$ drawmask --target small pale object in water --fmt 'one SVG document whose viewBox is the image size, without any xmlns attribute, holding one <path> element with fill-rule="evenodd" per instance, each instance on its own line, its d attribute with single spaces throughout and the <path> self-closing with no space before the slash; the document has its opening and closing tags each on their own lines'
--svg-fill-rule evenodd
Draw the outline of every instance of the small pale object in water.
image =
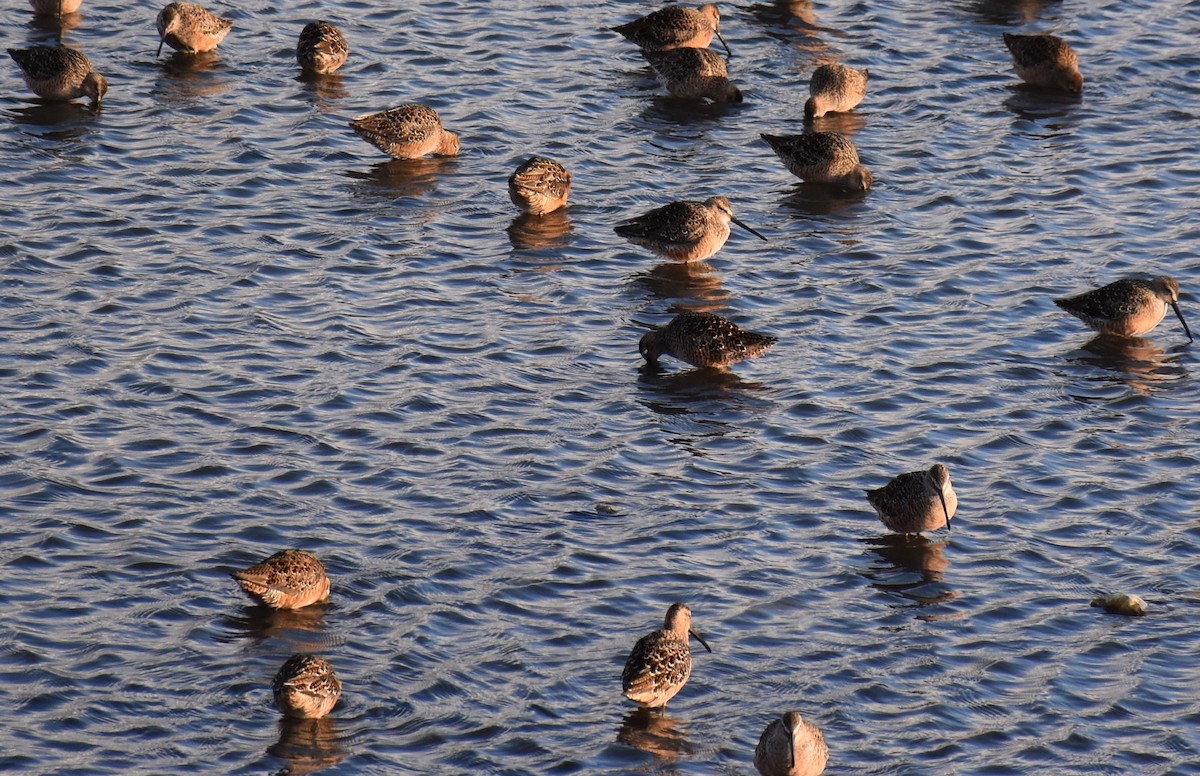
<svg viewBox="0 0 1200 776">
<path fill-rule="evenodd" d="M 767 134 L 760 134 L 785 164 L 789 171 L 806 182 L 828 184 L 852 191 L 867 191 L 872 184 L 872 176 L 869 170 L 860 163 L 858 153 L 852 142 L 840 134 L 829 132 L 817 132 L 809 134 L 780 136 Z"/>
<path fill-rule="evenodd" d="M 415 103 L 406 103 L 382 112 L 358 115 L 349 122 L 353 129 L 366 140 L 394 158 L 406 160 L 419 158 L 431 154 L 438 156 L 456 156 L 459 151 L 459 140 L 457 135 L 444 129 L 438 113 L 431 108 Z"/>
<path fill-rule="evenodd" d="M 232 28 L 232 19 L 219 17 L 197 4 L 185 2 L 173 2 L 166 6 L 159 12 L 156 22 L 158 32 L 160 36 L 160 44 L 156 57 L 160 55 L 164 43 L 177 51 L 187 54 L 201 53 L 213 50 L 220 44 Z"/>
<path fill-rule="evenodd" d="M 740 103 L 743 99 L 742 93 L 729 80 L 725 60 L 708 48 L 682 47 L 664 51 L 647 51 L 642 53 L 655 71 L 659 81 L 673 96 L 685 99 L 707 99 L 716 103 Z"/>
<path fill-rule="evenodd" d="M 805 105 L 805 118 L 809 120 L 819 117 L 831 112 L 847 112 L 853 110 L 862 100 L 865 95 L 869 72 L 866 68 L 858 70 L 839 63 L 823 64 L 815 69 L 811 77 L 809 86 L 810 96 Z"/>
<path fill-rule="evenodd" d="M 1003 39 L 1011 54 L 1017 74 L 1021 79 L 1034 86 L 1067 92 L 1077 95 L 1082 93 L 1084 79 L 1079 70 L 1077 55 L 1067 43 L 1056 36 L 1047 34 L 1033 35 L 1021 35 L 1005 33 Z"/>
<path fill-rule="evenodd" d="M 1097 597 L 1091 600 L 1090 605 L 1094 607 L 1101 607 L 1109 613 L 1131 616 L 1144 616 L 1147 611 L 1147 604 L 1142 598 L 1134 594 L 1117 594 L 1117 595 Z"/>
<path fill-rule="evenodd" d="M 246 569 L 232 572 L 232 576 L 247 594 L 260 603 L 276 609 L 297 609 L 328 600 L 330 589 L 330 583 L 323 564 L 312 554 L 302 550 L 283 550 Z"/>
<path fill-rule="evenodd" d="M 777 341 L 776 337 L 746 331 L 721 316 L 710 313 L 689 311 L 679 314 L 665 326 L 644 335 L 639 342 L 639 352 L 648 363 L 656 363 L 659 356 L 667 354 L 699 368 L 725 367 L 743 360 L 756 358 L 762 355 Z"/>
<path fill-rule="evenodd" d="M 98 106 L 107 90 L 107 79 L 96 72 L 86 54 L 70 48 L 47 46 L 34 46 L 27 49 L 8 49 L 8 53 L 21 69 L 25 80 L 31 91 L 46 100 L 65 101 L 87 96 Z"/>
<path fill-rule="evenodd" d="M 1055 304 L 1086 323 L 1090 327 L 1103 334 L 1125 337 L 1138 337 L 1154 329 L 1164 318 L 1168 306 L 1173 309 L 1191 342 L 1193 338 L 1178 305 L 1179 285 L 1173 277 L 1163 275 L 1149 280 L 1133 278 L 1122 279 L 1099 288 L 1072 297 L 1054 300 Z"/>
<path fill-rule="evenodd" d="M 958 500 L 951 483 L 948 468 L 941 464 L 935 464 L 929 470 L 906 473 L 894 477 L 884 487 L 865 491 L 867 500 L 876 511 L 881 521 L 888 529 L 897 533 L 912 534 L 935 530 L 944 526 L 950 529 L 950 521 L 957 509 Z"/>
<path fill-rule="evenodd" d="M 307 24 L 300 33 L 296 51 L 297 62 L 303 70 L 318 74 L 329 74 L 341 67 L 348 57 L 348 46 L 343 33 L 332 23 L 325 21 L 315 21 Z"/>
<path fill-rule="evenodd" d="M 672 4 L 630 22 L 611 28 L 646 51 L 663 51 L 683 47 L 708 48 L 714 35 L 718 38 L 730 56 L 731 52 L 719 30 L 720 14 L 716 3 L 706 3 L 695 9 Z"/>
<path fill-rule="evenodd" d="M 641 706 L 649 708 L 662 707 L 680 691 L 689 678 L 692 668 L 692 658 L 688 643 L 689 636 L 694 637 L 711 653 L 709 646 L 691 627 L 691 610 L 685 604 L 675 603 L 668 609 L 662 629 L 654 631 L 638 640 L 627 660 L 622 675 L 623 694 Z"/>
<path fill-rule="evenodd" d="M 729 200 L 723 196 L 716 196 L 703 201 L 684 200 L 671 203 L 628 220 L 616 226 L 613 231 L 630 241 L 666 258 L 683 262 L 704 260 L 718 252 L 730 235 L 730 221 L 765 241 L 765 237 L 735 217 Z"/>
<path fill-rule="evenodd" d="M 342 687 L 329 660 L 318 656 L 303 654 L 295 654 L 286 661 L 274 677 L 272 687 L 276 705 L 286 717 L 320 719 L 330 712 L 339 699 Z"/>
<path fill-rule="evenodd" d="M 821 731 L 810 722 L 803 720 L 800 714 L 794 711 L 789 711 L 767 725 L 761 736 L 754 755 L 754 764 L 762 776 L 818 776 L 823 773 L 828 759 L 828 750 Z"/>
<path fill-rule="evenodd" d="M 539 216 L 558 210 L 566 205 L 571 185 L 571 175 L 559 162 L 540 156 L 532 156 L 518 167 L 508 179 L 508 184 L 511 201 L 525 212 Z"/>
</svg>

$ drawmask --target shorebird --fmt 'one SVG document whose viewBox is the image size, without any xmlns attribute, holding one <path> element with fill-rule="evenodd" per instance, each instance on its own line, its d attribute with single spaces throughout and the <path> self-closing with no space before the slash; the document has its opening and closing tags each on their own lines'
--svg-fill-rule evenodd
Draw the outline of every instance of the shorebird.
<svg viewBox="0 0 1200 776">
<path fill-rule="evenodd" d="M 329 660 L 318 656 L 299 653 L 289 658 L 275 675 L 272 686 L 276 705 L 285 716 L 295 718 L 322 718 L 330 712 L 339 699 L 342 687 Z"/>
<path fill-rule="evenodd" d="M 689 311 L 679 314 L 665 326 L 645 334 L 639 342 L 639 352 L 648 363 L 657 363 L 658 357 L 667 354 L 696 367 L 725 367 L 743 360 L 756 358 L 762 355 L 777 341 L 776 337 L 746 331 L 721 316 L 710 313 Z"/>
<path fill-rule="evenodd" d="M 708 99 L 716 103 L 726 102 L 741 103 L 743 94 L 729 81 L 725 60 L 708 48 L 682 47 L 663 51 L 644 51 L 644 55 L 656 73 L 659 81 L 673 96 L 686 99 Z"/>
<path fill-rule="evenodd" d="M 719 251 L 730 235 L 730 221 L 765 241 L 765 237 L 735 217 L 728 199 L 721 195 L 702 201 L 676 201 L 625 221 L 613 228 L 617 234 L 665 258 L 683 262 L 703 260 Z"/>
<path fill-rule="evenodd" d="M 958 500 L 951 483 L 948 470 L 943 464 L 936 464 L 928 470 L 906 473 L 894 477 L 882 488 L 867 490 L 866 497 L 884 525 L 890 530 L 897 533 L 912 534 L 935 530 L 943 526 L 950 530 L 950 521 L 957 509 Z"/>
<path fill-rule="evenodd" d="M 82 4 L 82 0 L 29 0 L 35 15 L 62 16 L 76 12 Z"/>
<path fill-rule="evenodd" d="M 285 550 L 276 553 L 249 568 L 232 572 L 232 576 L 249 596 L 267 606 L 278 609 L 297 609 L 328 600 L 330 588 L 330 583 L 323 565 L 313 554 L 300 550 Z"/>
<path fill-rule="evenodd" d="M 213 50 L 219 45 L 229 32 L 232 26 L 232 20 L 216 16 L 200 5 L 186 2 L 172 2 L 159 12 L 156 22 L 161 41 L 156 57 L 160 55 L 164 43 L 177 51 L 187 54 L 201 53 Z"/>
<path fill-rule="evenodd" d="M 359 115 L 348 122 L 360 136 L 381 150 L 397 159 L 415 159 L 431 154 L 438 156 L 456 156 L 460 149 L 458 136 L 444 129 L 439 116 L 434 109 L 415 103 L 408 103 L 377 113 Z"/>
<path fill-rule="evenodd" d="M 343 33 L 332 23 L 325 21 L 315 21 L 307 24 L 300 33 L 296 50 L 297 62 L 303 70 L 318 74 L 331 74 L 343 65 L 348 55 L 348 46 Z"/>
<path fill-rule="evenodd" d="M 810 722 L 803 720 L 800 714 L 794 711 L 788 711 L 779 718 L 770 722 L 762 733 L 754 754 L 754 764 L 762 776 L 818 776 L 823 773 L 828 759 L 828 750 L 821 731 Z"/>
<path fill-rule="evenodd" d="M 1099 288 L 1072 297 L 1054 300 L 1056 305 L 1085 322 L 1088 326 L 1101 333 L 1123 337 L 1138 337 L 1154 329 L 1164 318 L 1169 304 L 1180 321 L 1189 340 L 1193 338 L 1178 306 L 1179 286 L 1175 278 L 1163 275 L 1149 280 L 1129 278 L 1119 280 Z"/>
<path fill-rule="evenodd" d="M 828 184 L 852 191 L 867 191 L 872 183 L 872 176 L 869 170 L 860 163 L 858 153 L 852 142 L 842 135 L 830 132 L 817 132 L 809 134 L 780 136 L 765 134 L 760 134 L 785 164 L 790 172 L 806 182 Z"/>
<path fill-rule="evenodd" d="M 647 51 L 662 51 L 683 47 L 707 48 L 715 34 L 731 57 L 731 52 L 719 29 L 720 14 L 716 3 L 707 3 L 693 9 L 677 5 L 671 5 L 612 29 Z"/>
<path fill-rule="evenodd" d="M 27 49 L 8 49 L 8 53 L 21 69 L 28 87 L 37 95 L 48 100 L 63 101 L 85 96 L 98 106 L 107 90 L 107 81 L 105 77 L 95 72 L 91 63 L 86 55 L 76 50 L 63 47 L 35 46 Z"/>
<path fill-rule="evenodd" d="M 1020 35 L 1005 33 L 1003 39 L 1012 56 L 1016 71 L 1021 79 L 1034 86 L 1064 91 L 1077 95 L 1082 92 L 1084 80 L 1079 70 L 1077 55 L 1067 43 L 1056 36 L 1047 34 L 1033 35 Z"/>
<path fill-rule="evenodd" d="M 534 155 L 520 165 L 508 179 L 509 194 L 513 203 L 526 213 L 539 216 L 558 210 L 566 205 L 571 185 L 571 175 L 560 163 L 547 158 Z"/>
<path fill-rule="evenodd" d="M 652 632 L 638 640 L 628 658 L 622 673 L 623 694 L 645 708 L 665 707 L 666 703 L 680 691 L 689 678 L 692 668 L 692 658 L 688 643 L 689 635 L 695 637 L 711 654 L 711 649 L 703 639 L 691 629 L 691 609 L 683 603 L 673 603 L 667 611 L 663 628 Z"/>
<path fill-rule="evenodd" d="M 810 96 L 804 107 L 806 121 L 832 112 L 847 112 L 853 110 L 862 100 L 865 94 L 869 73 L 867 68 L 857 70 L 842 64 L 835 63 L 820 65 L 812 74 L 809 87 Z"/>
</svg>

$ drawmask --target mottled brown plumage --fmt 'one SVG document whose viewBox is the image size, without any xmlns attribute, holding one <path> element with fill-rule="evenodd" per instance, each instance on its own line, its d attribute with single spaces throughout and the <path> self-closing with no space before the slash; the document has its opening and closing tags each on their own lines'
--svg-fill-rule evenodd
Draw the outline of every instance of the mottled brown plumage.
<svg viewBox="0 0 1200 776">
<path fill-rule="evenodd" d="M 297 43 L 296 56 L 299 66 L 306 71 L 318 74 L 329 74 L 341 67 L 348 57 L 348 48 L 346 40 L 341 30 L 328 21 L 315 21 L 307 24 L 301 32 Z"/>
<path fill-rule="evenodd" d="M 716 196 L 703 201 L 688 200 L 673 202 L 628 220 L 613 228 L 616 233 L 636 244 L 649 249 L 656 254 L 677 261 L 699 261 L 714 255 L 726 242 L 730 234 L 730 221 L 765 241 L 765 237 L 735 217 L 728 199 L 723 196 Z"/>
<path fill-rule="evenodd" d="M 687 639 L 692 635 L 711 653 L 711 649 L 705 641 L 691 629 L 691 610 L 685 604 L 675 603 L 668 609 L 662 629 L 653 632 L 638 640 L 627 660 L 622 675 L 622 688 L 626 697 L 647 708 L 662 707 L 677 694 L 690 677 L 693 663 Z"/>
<path fill-rule="evenodd" d="M 96 72 L 86 54 L 70 48 L 47 46 L 34 46 L 27 49 L 8 49 L 8 53 L 21 69 L 25 80 L 31 91 L 47 100 L 64 101 L 86 96 L 98 105 L 107 91 L 107 79 Z"/>
<path fill-rule="evenodd" d="M 768 724 L 762 733 L 754 754 L 754 764 L 762 776 L 818 776 L 823 773 L 828 759 L 828 749 L 821 731 L 813 724 L 802 719 L 800 713 L 790 711 Z"/>
<path fill-rule="evenodd" d="M 232 576 L 247 594 L 257 601 L 270 607 L 280 609 L 297 609 L 328 600 L 330 583 L 323 565 L 314 555 L 302 550 L 283 550 L 248 568 L 232 572 Z"/>
<path fill-rule="evenodd" d="M 649 51 L 662 51 L 683 47 L 707 48 L 715 34 L 730 55 L 730 50 L 719 30 L 720 14 L 716 3 L 708 3 L 695 8 L 671 5 L 629 22 L 612 28 L 644 50 Z"/>
<path fill-rule="evenodd" d="M 295 654 L 286 661 L 274 677 L 272 687 L 276 705 L 285 716 L 296 718 L 322 718 L 330 712 L 339 699 L 342 687 L 331 664 L 322 657 L 304 654 Z"/>
<path fill-rule="evenodd" d="M 726 102 L 740 103 L 743 99 L 742 93 L 729 80 L 725 60 L 708 48 L 683 47 L 662 51 L 644 51 L 644 55 L 655 72 L 659 81 L 673 96 L 686 99 L 707 99 L 717 103 Z"/>
<path fill-rule="evenodd" d="M 1016 71 L 1021 79 L 1034 86 L 1063 91 L 1078 95 L 1082 92 L 1084 81 L 1079 69 L 1077 55 L 1067 43 L 1056 36 L 1047 34 L 1033 35 L 1021 35 L 1005 33 L 1003 39 L 1012 56 Z"/>
<path fill-rule="evenodd" d="M 1100 333 L 1126 337 L 1135 337 L 1148 333 L 1162 321 L 1168 307 L 1172 308 L 1180 321 L 1189 340 L 1193 338 L 1178 305 L 1179 287 L 1176 280 L 1169 276 L 1159 276 L 1149 280 L 1132 278 L 1122 279 L 1099 288 L 1072 297 L 1054 300 L 1056 304 Z"/>
<path fill-rule="evenodd" d="M 857 106 L 865 95 L 869 72 L 866 68 L 857 70 L 840 63 L 823 64 L 816 68 L 811 76 L 809 88 L 810 96 L 805 105 L 805 117 L 810 120 L 822 116 L 830 112 L 848 112 Z"/>
<path fill-rule="evenodd" d="M 806 182 L 828 184 L 852 191 L 866 191 L 872 185 L 872 176 L 868 169 L 860 163 L 858 153 L 852 142 L 840 134 L 829 132 L 815 132 L 810 134 L 779 136 L 767 134 L 760 135 L 785 164 L 790 172 Z"/>
<path fill-rule="evenodd" d="M 415 103 L 406 103 L 379 113 L 359 115 L 351 120 L 350 124 L 358 134 L 381 150 L 397 159 L 415 159 L 431 154 L 438 156 L 456 156 L 459 151 L 459 138 L 443 128 L 439 115 L 431 108 Z"/>
<path fill-rule="evenodd" d="M 558 210 L 566 205 L 571 185 L 571 175 L 561 164 L 556 161 L 540 156 L 532 156 L 518 167 L 508 179 L 508 184 L 511 201 L 525 212 L 539 216 Z"/>
<path fill-rule="evenodd" d="M 892 478 L 884 487 L 866 491 L 866 498 L 887 528 L 897 533 L 914 534 L 938 529 L 943 526 L 950 528 L 950 520 L 956 512 L 958 500 L 952 486 L 948 470 L 943 464 L 936 464 L 928 470 L 905 473 Z"/>
<path fill-rule="evenodd" d="M 639 351 L 648 363 L 656 363 L 660 355 L 667 354 L 697 367 L 725 367 L 743 360 L 756 358 L 764 353 L 777 341 L 776 337 L 746 331 L 726 319 L 711 313 L 689 311 L 679 314 L 665 326 L 644 335 L 639 342 Z"/>
<path fill-rule="evenodd" d="M 172 2 L 160 11 L 156 20 L 157 29 L 160 36 L 160 45 L 156 56 L 160 56 L 164 43 L 177 51 L 187 54 L 201 53 L 213 50 L 220 44 L 232 28 L 232 19 L 219 17 L 197 4 L 185 2 Z"/>
</svg>

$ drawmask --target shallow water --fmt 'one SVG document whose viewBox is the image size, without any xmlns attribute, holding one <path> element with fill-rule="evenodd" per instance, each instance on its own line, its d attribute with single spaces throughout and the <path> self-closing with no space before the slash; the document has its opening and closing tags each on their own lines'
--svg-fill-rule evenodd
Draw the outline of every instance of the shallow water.
<svg viewBox="0 0 1200 776">
<path fill-rule="evenodd" d="M 825 731 L 833 774 L 1179 774 L 1200 772 L 1198 513 L 1200 415 L 1194 353 L 1173 316 L 1139 342 L 1100 342 L 1050 301 L 1130 274 L 1175 274 L 1194 329 L 1197 225 L 1200 5 L 1179 3 L 959 2 L 722 4 L 731 75 L 748 99 L 736 107 L 702 107 L 664 97 L 635 50 L 607 27 L 653 9 L 653 4 L 515 2 L 481 15 L 482 3 L 212 5 L 236 25 L 215 56 L 154 60 L 156 5 L 87 2 L 62 39 L 85 50 L 111 83 L 102 111 L 36 104 L 11 63 L 0 69 L 0 256 L 4 264 L 0 351 L 0 487 L 3 493 L 0 769 L 25 773 L 256 773 L 747 774 L 759 732 L 773 716 L 794 707 Z M 809 70 L 832 58 L 872 70 L 862 109 L 819 126 L 851 133 L 877 184 L 866 197 L 837 198 L 792 179 L 757 134 L 798 131 Z M 738 230 L 714 259 L 684 272 L 617 238 L 612 225 L 661 203 L 722 193 L 769 244 Z M 781 340 L 768 355 L 721 375 L 641 367 L 636 339 L 680 309 L 714 310 Z M 635 714 L 618 690 L 623 658 L 673 600 L 687 600 L 715 653 L 699 653 L 692 679 L 661 718 Z M 884 533 L 861 491 L 938 460 L 950 467 L 961 503 L 953 534 L 906 543 Z M 330 606 L 265 615 L 243 599 L 227 573 L 288 545 L 323 557 L 335 584 Z M 348 118 L 413 99 L 435 106 L 463 142 L 458 159 L 391 163 L 347 128 Z M 1019 89 L 1000 35 L 1009 30 L 1058 31 L 1076 47 L 1089 85 L 1079 101 Z M 324 653 L 345 682 L 343 700 L 325 723 L 281 726 L 270 700 L 269 678 L 293 651 Z M 532 151 L 560 159 L 575 175 L 571 208 L 540 222 L 516 217 L 505 178 Z M 338 77 L 297 81 L 292 49 L 302 24 L 321 17 L 341 25 L 352 55 Z M 20 4 L 0 21 L 7 46 L 53 41 Z M 1139 592 L 1151 614 L 1127 620 L 1087 606 L 1095 593 Z"/>
</svg>

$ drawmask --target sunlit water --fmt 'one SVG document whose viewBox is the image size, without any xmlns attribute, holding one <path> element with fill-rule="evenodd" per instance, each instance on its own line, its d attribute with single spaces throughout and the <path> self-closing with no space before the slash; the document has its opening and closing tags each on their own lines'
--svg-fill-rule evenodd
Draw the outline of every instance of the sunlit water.
<svg viewBox="0 0 1200 776">
<path fill-rule="evenodd" d="M 85 50 L 111 83 L 102 111 L 37 104 L 10 61 L 0 68 L 1 481 L 0 768 L 21 773 L 246 773 L 749 774 L 757 736 L 771 718 L 793 707 L 824 729 L 835 774 L 1198 774 L 1200 405 L 1194 352 L 1172 316 L 1142 341 L 1103 343 L 1050 301 L 1130 274 L 1175 274 L 1192 327 L 1199 330 L 1196 130 L 1200 112 L 1200 5 L 1168 2 L 723 3 L 723 24 L 744 105 L 709 108 L 665 98 L 634 48 L 607 28 L 653 9 L 652 3 L 209 4 L 235 24 L 216 56 L 154 60 L 156 3 L 87 2 L 62 39 Z M 860 110 L 818 126 L 851 133 L 877 184 L 867 196 L 845 199 L 799 185 L 757 135 L 800 131 L 808 72 L 829 58 L 871 68 L 868 96 Z M 723 375 L 642 368 L 635 345 L 642 332 L 682 309 L 714 310 L 781 340 L 769 354 Z M 724 195 L 769 244 L 738 230 L 711 261 L 683 272 L 616 237 L 614 223 L 674 199 Z M 622 660 L 674 600 L 687 601 L 715 653 L 698 653 L 692 680 L 661 717 L 637 716 L 618 691 Z M 961 502 L 953 533 L 907 543 L 885 534 L 861 491 L 938 460 L 950 467 Z M 271 616 L 249 606 L 227 573 L 288 545 L 323 557 L 335 585 L 330 606 Z M 349 131 L 348 118 L 415 99 L 436 107 L 463 143 L 458 159 L 392 163 Z M 273 672 L 295 650 L 328 656 L 346 685 L 341 703 L 322 724 L 281 726 L 268 691 Z M 1018 89 L 1001 33 L 1058 31 L 1077 48 L 1088 85 L 1081 101 Z M 575 174 L 571 208 L 539 221 L 517 218 L 504 179 L 532 151 L 559 159 Z M 337 77 L 297 81 L 293 42 L 306 21 L 335 20 L 350 39 L 351 58 Z M 57 34 L 11 0 L 0 24 L 6 46 L 52 41 Z M 1087 606 L 1094 594 L 1124 591 L 1147 598 L 1150 615 L 1128 620 Z"/>
</svg>

